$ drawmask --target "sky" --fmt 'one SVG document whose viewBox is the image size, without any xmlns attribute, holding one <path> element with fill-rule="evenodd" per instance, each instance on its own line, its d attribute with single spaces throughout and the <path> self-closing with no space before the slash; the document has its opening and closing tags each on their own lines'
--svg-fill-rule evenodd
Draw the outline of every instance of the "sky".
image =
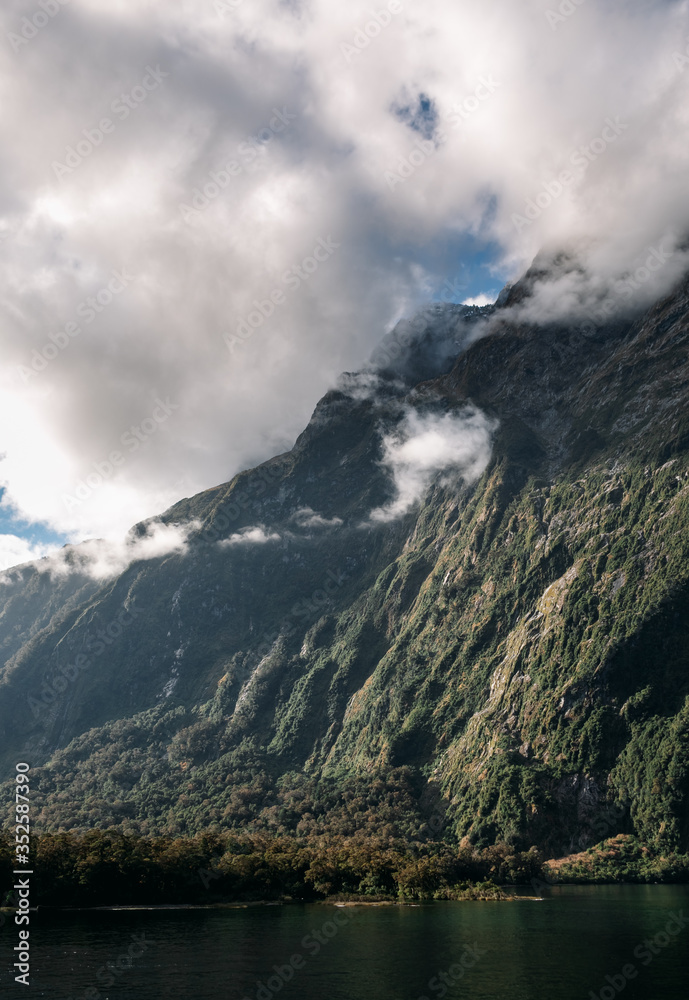
<svg viewBox="0 0 689 1000">
<path fill-rule="evenodd" d="M 68 541 L 121 537 L 130 525 L 292 446 L 319 398 L 343 371 L 357 370 L 394 323 L 432 301 L 488 303 L 544 249 L 576 249 L 585 267 L 548 283 L 529 306 L 531 321 L 598 310 L 603 302 L 654 296 L 671 286 L 685 262 L 680 248 L 689 226 L 687 190 L 689 94 L 689 4 L 640 0 L 393 0 L 389 3 L 269 0 L 7 0 L 0 13 L 0 255 L 2 305 L 0 331 L 0 569 L 41 555 Z"/>
</svg>

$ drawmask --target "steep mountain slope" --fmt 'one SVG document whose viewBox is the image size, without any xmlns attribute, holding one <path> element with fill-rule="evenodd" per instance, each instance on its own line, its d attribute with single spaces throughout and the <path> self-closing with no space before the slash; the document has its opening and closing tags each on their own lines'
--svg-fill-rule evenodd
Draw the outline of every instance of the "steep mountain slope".
<svg viewBox="0 0 689 1000">
<path fill-rule="evenodd" d="M 8 658 L 0 676 L 0 724 L 5 774 L 27 757 L 38 768 L 34 791 L 37 822 L 47 828 L 115 824 L 148 832 L 197 830 L 214 824 L 315 832 L 363 827 L 421 837 L 436 832 L 484 844 L 503 839 L 555 853 L 618 832 L 634 832 L 658 846 L 689 850 L 688 506 L 689 288 L 686 283 L 642 317 L 594 328 L 516 325 L 508 308 L 528 294 L 533 273 L 486 311 L 438 307 L 382 345 L 377 370 L 346 378 L 324 398 L 292 451 L 171 508 L 162 522 L 191 525 L 187 548 L 156 559 L 134 561 L 122 574 L 99 585 L 79 571 L 53 581 L 43 566 L 8 573 L 0 638 Z"/>
</svg>

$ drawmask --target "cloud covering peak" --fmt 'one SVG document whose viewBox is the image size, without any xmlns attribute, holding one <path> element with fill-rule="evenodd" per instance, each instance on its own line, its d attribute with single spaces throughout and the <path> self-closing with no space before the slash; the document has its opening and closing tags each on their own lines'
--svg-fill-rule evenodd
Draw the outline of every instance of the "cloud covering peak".
<svg viewBox="0 0 689 1000">
<path fill-rule="evenodd" d="M 675 256 L 643 290 L 671 281 L 689 225 L 686 194 L 689 43 L 687 2 L 599 0 L 551 6 L 544 0 L 390 3 L 260 0 L 181 2 L 80 0 L 40 6 L 21 0 L 0 11 L 3 153 L 0 165 L 0 259 L 3 272 L 3 322 L 0 332 L 0 483 L 6 512 L 64 533 L 70 540 L 116 532 L 291 445 L 317 401 L 341 371 L 359 368 L 382 335 L 461 275 L 457 299 L 482 302 L 506 277 L 517 278 L 541 247 L 585 247 L 585 280 L 574 277 L 534 302 L 535 319 L 569 301 L 595 308 L 625 276 L 635 277 L 654 249 L 674 247 Z"/>
</svg>

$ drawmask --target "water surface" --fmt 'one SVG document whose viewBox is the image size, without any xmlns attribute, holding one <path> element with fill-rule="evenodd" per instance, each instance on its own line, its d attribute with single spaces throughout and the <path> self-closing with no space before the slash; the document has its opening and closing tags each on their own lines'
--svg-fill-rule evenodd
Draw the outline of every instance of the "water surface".
<svg viewBox="0 0 689 1000">
<path fill-rule="evenodd" d="M 15 928 L 7 922 L 0 933 L 3 956 L 2 995 L 74 1000 L 270 1000 L 415 1000 L 421 997 L 472 1000 L 592 1000 L 611 1000 L 623 991 L 625 1000 L 677 1000 L 689 995 L 684 958 L 689 946 L 689 925 L 674 935 L 665 930 L 672 913 L 689 912 L 689 886 L 618 886 L 610 887 L 566 887 L 544 890 L 544 901 L 438 903 L 407 906 L 337 908 L 329 905 L 256 906 L 225 910 L 162 910 L 33 914 L 31 928 L 31 988 L 15 985 L 9 955 L 16 942 Z"/>
</svg>

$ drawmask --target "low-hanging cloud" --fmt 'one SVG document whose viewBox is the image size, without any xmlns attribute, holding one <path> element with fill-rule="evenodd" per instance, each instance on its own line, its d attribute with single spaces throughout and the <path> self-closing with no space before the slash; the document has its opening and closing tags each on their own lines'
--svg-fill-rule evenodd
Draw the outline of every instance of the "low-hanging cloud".
<svg viewBox="0 0 689 1000">
<path fill-rule="evenodd" d="M 19 0 L 0 9 L 0 74 L 9 96 L 0 109 L 5 140 L 0 168 L 0 265 L 4 273 L 0 338 L 0 476 L 4 510 L 76 541 L 125 528 L 292 445 L 319 398 L 343 371 L 359 369 L 379 339 L 460 273 L 468 247 L 490 248 L 479 268 L 486 280 L 461 295 L 481 303 L 507 277 L 516 279 L 541 248 L 578 248 L 585 277 L 564 276 L 535 295 L 526 318 L 562 317 L 571 303 L 584 314 L 668 287 L 684 265 L 680 248 L 688 228 L 689 27 L 687 1 L 596 0 L 564 5 L 542 0 L 426 0 L 374 20 L 368 1 L 290 3 L 274 0 L 224 4 L 133 0 L 71 0 L 49 17 L 31 0 Z M 170 419 L 128 449 L 130 429 L 151 421 L 156 399 L 173 401 Z M 646 281 L 644 268 L 653 248 L 673 246 L 676 255 Z M 101 475 L 104 481 L 76 506 L 66 506 L 62 497 Z"/>
<path fill-rule="evenodd" d="M 599 260 L 596 246 L 572 247 L 569 254 L 539 254 L 532 269 L 535 275 L 527 297 L 501 314 L 501 319 L 538 324 L 567 322 L 570 326 L 603 327 L 609 323 L 638 315 L 669 292 L 689 270 L 689 248 L 684 237 L 669 234 L 628 261 L 616 260 L 611 267 Z"/>
<path fill-rule="evenodd" d="M 371 512 L 370 521 L 374 523 L 387 523 L 407 513 L 424 495 L 435 478 L 442 473 L 458 476 L 466 483 L 475 482 L 486 469 L 492 453 L 492 438 L 498 424 L 473 406 L 458 413 L 434 414 L 421 414 L 413 410 L 409 411 L 397 429 L 383 438 L 383 463 L 393 478 L 397 496 L 389 503 Z"/>
<path fill-rule="evenodd" d="M 220 547 L 229 547 L 251 545 L 262 545 L 269 542 L 280 541 L 281 537 L 277 532 L 270 531 L 263 526 L 250 526 L 243 529 L 218 543 Z"/>
<path fill-rule="evenodd" d="M 326 518 L 319 514 L 309 507 L 299 508 L 291 518 L 297 526 L 303 529 L 325 529 L 339 527 L 343 525 L 343 521 L 340 517 Z"/>
<path fill-rule="evenodd" d="M 73 574 L 78 574 L 101 582 L 119 575 L 134 562 L 151 560 L 174 554 L 186 553 L 189 536 L 200 527 L 197 521 L 179 525 L 171 525 L 155 521 L 147 524 L 137 533 L 133 533 L 121 539 L 91 539 L 76 546 L 68 545 L 33 562 L 33 566 L 39 573 L 48 573 L 53 579 L 60 579 Z M 6 572 L 0 579 L 1 583 L 11 583 L 21 568 L 14 572 Z M 28 554 L 31 560 L 36 560 L 38 553 L 34 550 Z"/>
<path fill-rule="evenodd" d="M 10 567 L 41 559 L 54 549 L 54 545 L 38 544 L 16 535 L 9 533 L 0 535 L 0 572 Z"/>
</svg>

